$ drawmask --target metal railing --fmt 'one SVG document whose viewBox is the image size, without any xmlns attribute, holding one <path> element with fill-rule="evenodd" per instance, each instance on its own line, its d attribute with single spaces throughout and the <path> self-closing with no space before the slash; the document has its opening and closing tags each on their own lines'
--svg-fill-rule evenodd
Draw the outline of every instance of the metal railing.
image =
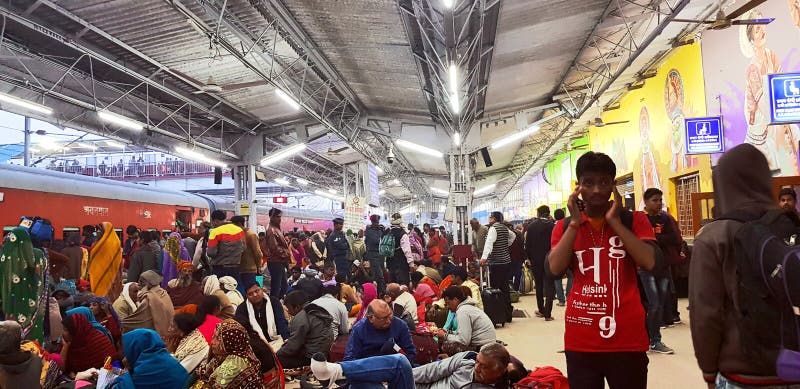
<svg viewBox="0 0 800 389">
<path fill-rule="evenodd" d="M 48 169 L 63 172 L 98 177 L 117 179 L 133 178 L 156 177 L 174 177 L 213 174 L 214 167 L 206 164 L 195 162 L 179 160 L 175 161 L 149 162 L 135 162 L 111 164 L 102 163 L 95 165 L 88 165 L 69 163 L 45 166 Z"/>
</svg>

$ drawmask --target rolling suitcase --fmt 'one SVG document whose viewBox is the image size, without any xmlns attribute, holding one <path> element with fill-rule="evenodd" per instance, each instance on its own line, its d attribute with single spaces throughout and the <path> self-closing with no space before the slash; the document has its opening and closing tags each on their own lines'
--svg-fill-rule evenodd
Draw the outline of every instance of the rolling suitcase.
<svg viewBox="0 0 800 389">
<path fill-rule="evenodd" d="M 495 326 L 499 325 L 504 326 L 507 321 L 506 305 L 503 299 L 501 290 L 496 288 L 492 288 L 490 282 L 488 281 L 490 277 L 487 274 L 485 287 L 484 284 L 484 276 L 483 267 L 480 267 L 480 273 L 481 295 L 484 311 Z M 487 273 L 489 272 L 488 267 L 487 268 Z"/>
</svg>

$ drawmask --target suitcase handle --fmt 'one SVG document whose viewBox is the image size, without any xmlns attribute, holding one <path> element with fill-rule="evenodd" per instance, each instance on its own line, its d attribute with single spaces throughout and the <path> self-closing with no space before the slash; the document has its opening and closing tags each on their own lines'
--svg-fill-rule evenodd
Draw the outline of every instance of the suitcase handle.
<svg viewBox="0 0 800 389">
<path fill-rule="evenodd" d="M 487 264 L 487 266 L 485 266 L 487 270 L 486 282 L 487 288 L 492 288 L 491 284 L 490 275 L 490 268 Z M 484 283 L 484 277 L 483 272 L 484 266 L 479 266 L 480 279 L 480 283 L 482 287 Z"/>
</svg>

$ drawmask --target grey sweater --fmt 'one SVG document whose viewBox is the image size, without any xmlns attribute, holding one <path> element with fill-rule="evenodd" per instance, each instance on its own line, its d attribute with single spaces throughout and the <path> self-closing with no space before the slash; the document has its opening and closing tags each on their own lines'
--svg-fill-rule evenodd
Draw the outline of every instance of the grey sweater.
<svg viewBox="0 0 800 389">
<path fill-rule="evenodd" d="M 455 318 L 457 322 L 457 333 L 447 334 L 446 341 L 454 341 L 466 345 L 477 348 L 496 341 L 496 333 L 495 328 L 491 320 L 484 311 L 476 307 L 476 301 L 469 296 L 459 304 L 455 313 Z"/>
<path fill-rule="evenodd" d="M 469 351 L 456 354 L 449 358 L 436 362 L 427 364 L 413 369 L 413 376 L 416 389 L 447 389 L 467 387 L 473 389 L 494 388 L 491 386 L 475 383 L 473 383 L 474 370 L 474 366 L 476 362 L 477 353 Z"/>
</svg>

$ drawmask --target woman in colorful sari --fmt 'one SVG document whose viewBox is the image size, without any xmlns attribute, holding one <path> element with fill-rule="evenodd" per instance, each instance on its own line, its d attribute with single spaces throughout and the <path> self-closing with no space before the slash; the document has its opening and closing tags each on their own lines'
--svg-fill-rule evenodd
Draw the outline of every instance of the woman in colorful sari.
<svg viewBox="0 0 800 389">
<path fill-rule="evenodd" d="M 264 381 L 260 371 L 260 364 L 249 343 L 249 336 L 243 326 L 234 320 L 228 319 L 217 326 L 211 344 L 211 356 L 197 369 L 198 382 L 194 387 L 217 389 L 233 388 L 242 389 L 264 389 Z"/>
<path fill-rule="evenodd" d="M 171 331 L 175 334 L 172 338 L 175 346 L 174 350 L 168 349 L 190 375 L 195 370 L 197 366 L 207 358 L 209 351 L 209 345 L 203 336 L 197 329 L 199 322 L 195 315 L 187 313 L 183 313 L 174 315 Z"/>
<path fill-rule="evenodd" d="M 121 327 L 119 318 L 113 307 L 105 297 L 93 297 L 88 300 L 86 304 L 93 313 L 96 320 L 111 333 L 115 347 L 121 347 Z"/>
<path fill-rule="evenodd" d="M 86 307 L 79 307 L 68 310 L 65 315 L 68 317 L 75 315 L 80 315 L 84 316 L 93 328 L 100 332 L 107 337 L 113 344 L 114 340 L 113 336 L 111 331 L 98 322 L 92 311 Z"/>
<path fill-rule="evenodd" d="M 123 335 L 122 341 L 124 358 L 123 362 L 129 371 L 115 380 L 111 387 L 121 389 L 132 389 L 183 388 L 189 377 L 185 369 L 165 348 L 165 344 L 158 333 L 149 329 L 135 329 Z"/>
<path fill-rule="evenodd" d="M 171 280 L 176 279 L 178 275 L 178 266 L 181 261 L 191 261 L 192 259 L 189 255 L 188 251 L 185 247 L 183 241 L 179 232 L 172 232 L 166 241 L 162 254 L 163 259 L 161 268 L 163 279 L 161 283 L 162 288 L 167 288 L 167 283 Z"/>
<path fill-rule="evenodd" d="M 122 254 L 121 243 L 110 222 L 103 222 L 98 227 L 98 232 L 101 237 L 92 246 L 89 255 L 88 273 L 91 285 L 91 291 L 97 296 L 104 296 L 108 297 L 110 301 L 114 301 L 120 294 L 122 290 Z"/>
<path fill-rule="evenodd" d="M 40 296 L 44 294 L 43 288 L 43 277 L 45 269 L 45 257 L 41 250 L 33 248 L 30 236 L 24 228 L 14 228 L 6 236 L 0 255 L 0 299 L 2 303 L 2 310 L 8 319 L 17 321 L 22 328 L 23 337 L 30 339 L 42 341 L 44 336 L 43 329 L 43 316 L 35 314 L 38 308 Z"/>
<path fill-rule="evenodd" d="M 72 313 L 61 322 L 64 329 L 62 347 L 60 357 L 64 373 L 71 375 L 92 368 L 101 368 L 107 358 L 117 359 L 118 353 L 112 344 L 110 338 L 92 325 L 85 315 Z"/>
</svg>

